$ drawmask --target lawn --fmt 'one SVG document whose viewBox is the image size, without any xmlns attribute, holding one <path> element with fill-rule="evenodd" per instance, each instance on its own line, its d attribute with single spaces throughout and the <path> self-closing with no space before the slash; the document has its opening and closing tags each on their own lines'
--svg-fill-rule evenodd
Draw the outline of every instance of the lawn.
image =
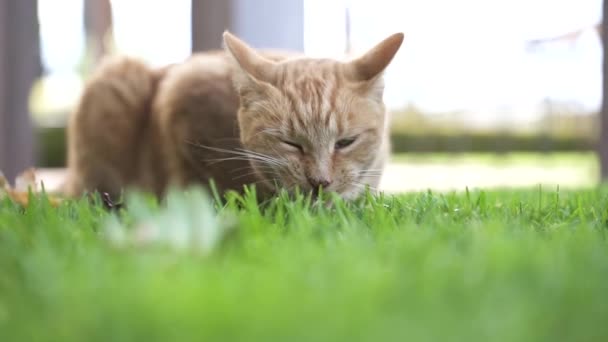
<svg viewBox="0 0 608 342">
<path fill-rule="evenodd" d="M 306 341 L 315 340 L 338 341 L 608 341 L 608 188 L 581 190 L 536 189 L 437 194 L 428 192 L 393 196 L 368 197 L 356 203 L 345 204 L 335 199 L 331 206 L 281 196 L 261 205 L 252 196 L 229 195 L 225 205 L 212 204 L 208 197 L 194 190 L 188 195 L 176 195 L 165 205 L 140 196 L 129 197 L 126 210 L 111 213 L 98 202 L 91 204 L 86 201 L 65 202 L 55 209 L 44 199 L 36 200 L 25 210 L 5 200 L 0 203 L 0 341 Z"/>
<path fill-rule="evenodd" d="M 525 152 L 496 154 L 492 153 L 413 153 L 393 155 L 384 175 L 381 185 L 382 190 L 394 193 L 425 190 L 430 188 L 441 191 L 463 191 L 466 187 L 483 189 L 512 188 L 518 188 L 534 186 L 540 183 L 549 188 L 555 188 L 559 184 L 561 188 L 575 189 L 596 187 L 599 182 L 599 162 L 595 153 L 567 152 L 535 153 Z"/>
</svg>

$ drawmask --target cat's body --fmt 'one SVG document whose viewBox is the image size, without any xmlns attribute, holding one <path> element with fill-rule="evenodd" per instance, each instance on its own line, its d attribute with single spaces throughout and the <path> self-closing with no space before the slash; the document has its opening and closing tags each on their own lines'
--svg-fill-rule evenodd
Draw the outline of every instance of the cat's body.
<svg viewBox="0 0 608 342">
<path fill-rule="evenodd" d="M 212 176 L 221 189 L 241 189 L 243 184 L 255 182 L 255 178 L 246 160 L 218 160 L 231 157 L 209 148 L 228 149 L 241 148 L 237 118 L 239 100 L 231 79 L 234 65 L 224 51 L 194 55 L 182 63 L 158 70 L 152 69 L 139 60 L 127 57 L 118 57 L 107 60 L 89 81 L 76 111 L 69 124 L 68 194 L 77 195 L 86 190 L 98 189 L 115 195 L 126 187 L 134 187 L 161 194 L 169 184 L 184 185 L 195 183 L 207 183 Z"/>
<path fill-rule="evenodd" d="M 68 128 L 68 178 L 65 189 L 68 194 L 76 196 L 86 191 L 100 190 L 117 196 L 124 188 L 136 188 L 162 195 L 169 185 L 207 184 L 212 178 L 220 190 L 242 190 L 244 184 L 255 184 L 260 191 L 270 194 L 280 188 L 313 190 L 320 186 L 352 198 L 366 185 L 377 187 L 380 172 L 388 154 L 387 126 L 381 96 L 372 78 L 384 69 L 400 45 L 401 38 L 390 46 L 389 56 L 384 58 L 369 79 L 350 83 L 350 70 L 342 69 L 345 64 L 334 61 L 306 59 L 283 53 L 266 52 L 261 57 L 230 35 L 227 39 L 228 50 L 195 55 L 182 63 L 159 69 L 152 69 L 140 61 L 124 57 L 113 58 L 104 63 L 89 80 Z M 341 141 L 352 145 L 351 136 L 370 146 L 342 153 Z M 340 165 L 357 162 L 360 176 L 354 181 L 355 174 Z M 359 117 L 349 106 L 356 104 L 357 110 L 381 113 Z M 355 92 L 370 92 L 370 101 L 364 101 L 356 98 Z M 333 182 L 337 177 L 354 178 L 348 182 Z M 321 142 L 332 146 L 319 149 Z M 352 129 L 346 134 L 339 133 L 347 129 Z"/>
</svg>

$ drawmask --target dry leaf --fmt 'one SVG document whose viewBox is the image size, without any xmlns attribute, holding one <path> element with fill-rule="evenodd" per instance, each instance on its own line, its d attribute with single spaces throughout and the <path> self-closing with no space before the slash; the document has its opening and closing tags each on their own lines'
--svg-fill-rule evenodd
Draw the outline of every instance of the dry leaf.
<svg viewBox="0 0 608 342">
<path fill-rule="evenodd" d="M 30 168 L 20 173 L 16 178 L 14 190 L 21 192 L 27 192 L 31 190 L 33 192 L 38 192 L 36 180 L 35 170 L 34 168 Z"/>
<path fill-rule="evenodd" d="M 8 197 L 14 202 L 22 206 L 27 207 L 29 204 L 29 192 L 36 193 L 38 192 L 38 188 L 34 168 L 31 168 L 24 171 L 16 177 L 15 184 L 15 189 L 11 188 L 10 184 L 0 170 L 0 199 Z M 63 201 L 59 198 L 51 195 L 47 195 L 48 200 L 53 207 L 56 207 Z"/>
</svg>

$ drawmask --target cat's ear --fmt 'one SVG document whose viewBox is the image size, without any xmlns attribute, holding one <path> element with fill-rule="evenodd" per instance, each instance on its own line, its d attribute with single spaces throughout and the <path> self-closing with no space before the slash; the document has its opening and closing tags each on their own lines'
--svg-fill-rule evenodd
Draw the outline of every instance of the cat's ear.
<svg viewBox="0 0 608 342">
<path fill-rule="evenodd" d="M 361 56 L 347 63 L 345 69 L 346 77 L 354 82 L 365 82 L 373 80 L 380 76 L 393 59 L 402 44 L 404 37 L 403 33 L 396 33 L 385 39 L 367 52 Z"/>
<path fill-rule="evenodd" d="M 240 68 L 246 75 L 240 75 L 243 76 L 248 76 L 257 81 L 272 83 L 275 76 L 275 62 L 274 62 L 263 57 L 241 40 L 227 31 L 225 31 L 223 35 L 225 45 L 228 52 L 233 57 Z"/>
</svg>

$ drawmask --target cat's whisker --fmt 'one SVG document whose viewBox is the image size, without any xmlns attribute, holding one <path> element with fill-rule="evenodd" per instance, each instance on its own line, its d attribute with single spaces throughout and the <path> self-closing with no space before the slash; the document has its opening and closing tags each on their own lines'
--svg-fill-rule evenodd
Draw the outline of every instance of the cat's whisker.
<svg viewBox="0 0 608 342">
<path fill-rule="evenodd" d="M 252 161 L 250 160 L 254 158 L 244 157 L 230 157 L 226 158 L 205 159 L 206 162 L 208 162 L 208 165 L 214 165 L 222 162 L 229 161 Z M 266 163 L 266 161 L 259 160 L 255 160 L 264 163 Z"/>
<path fill-rule="evenodd" d="M 233 150 L 220 148 L 189 142 L 193 146 L 202 148 L 217 152 L 231 154 L 238 156 L 242 156 L 247 157 L 260 161 L 265 161 L 269 163 L 275 163 L 278 165 L 285 165 L 286 161 L 285 160 L 272 157 L 265 154 L 240 148 Z"/>
<path fill-rule="evenodd" d="M 260 180 L 253 182 L 247 183 L 247 185 L 255 185 L 264 183 L 279 184 L 279 180 L 275 178 L 271 178 L 273 179 L 266 179 Z"/>
<path fill-rule="evenodd" d="M 214 159 L 210 159 L 206 160 L 207 165 L 214 165 L 226 161 L 232 161 L 236 160 L 247 161 L 251 161 L 245 157 L 230 157 L 232 158 Z M 270 164 L 264 165 L 267 162 L 257 161 L 262 164 L 257 166 L 257 169 L 262 171 L 267 170 L 271 171 L 275 170 L 281 166 Z M 228 171 L 233 174 L 240 171 L 254 170 L 252 165 L 247 167 L 243 167 L 236 169 Z"/>
<path fill-rule="evenodd" d="M 361 177 L 368 177 L 372 176 L 374 177 L 378 177 L 382 176 L 382 173 L 358 173 L 360 174 L 356 174 L 356 176 Z"/>
<path fill-rule="evenodd" d="M 195 142 L 187 141 L 188 144 L 195 147 L 213 151 L 218 152 L 229 153 L 233 153 L 233 151 L 232 150 L 215 147 L 204 145 L 197 142 Z"/>
<path fill-rule="evenodd" d="M 257 175 L 258 173 L 257 171 L 253 171 L 231 178 L 234 180 L 242 178 L 253 175 Z M 280 177 L 280 175 L 276 170 L 272 169 L 268 169 L 263 171 L 267 174 L 270 174 L 274 176 Z"/>
<path fill-rule="evenodd" d="M 384 170 L 382 169 L 363 169 L 365 170 L 360 170 L 354 172 L 357 174 L 379 174 L 383 173 Z"/>
<path fill-rule="evenodd" d="M 232 180 L 235 180 L 250 176 L 255 175 L 258 173 L 255 171 L 251 172 L 249 172 L 232 178 Z"/>
<path fill-rule="evenodd" d="M 360 189 L 366 190 L 368 189 L 374 192 L 377 192 L 378 190 L 377 188 L 367 184 L 354 181 L 352 182 L 349 183 L 349 184 L 356 187 Z"/>
<path fill-rule="evenodd" d="M 252 165 L 248 165 L 248 166 L 241 167 L 230 170 L 229 172 L 233 173 L 246 170 L 254 170 L 254 168 Z M 267 169 L 274 170 L 274 168 L 273 166 L 265 165 L 259 165 L 261 166 L 257 166 L 257 169 L 263 170 Z"/>
<path fill-rule="evenodd" d="M 248 150 L 240 148 L 236 148 L 235 151 L 247 154 L 254 155 L 266 158 L 270 158 L 272 159 L 279 160 L 279 159 L 271 157 L 265 154 L 259 152 L 253 151 Z"/>
<path fill-rule="evenodd" d="M 379 178 L 383 175 L 379 174 L 374 174 L 376 175 L 359 175 L 358 178 Z"/>
</svg>

